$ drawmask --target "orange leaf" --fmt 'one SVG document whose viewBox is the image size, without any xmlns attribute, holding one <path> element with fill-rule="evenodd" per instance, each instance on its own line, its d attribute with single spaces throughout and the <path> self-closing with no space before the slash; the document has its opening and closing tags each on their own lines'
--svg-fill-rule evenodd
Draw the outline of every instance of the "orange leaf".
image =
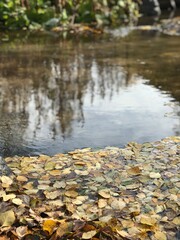
<svg viewBox="0 0 180 240">
<path fill-rule="evenodd" d="M 52 234 L 57 224 L 57 222 L 53 220 L 49 219 L 47 220 L 45 220 L 43 224 L 43 231 L 47 231 L 49 234 L 50 236 Z"/>
</svg>

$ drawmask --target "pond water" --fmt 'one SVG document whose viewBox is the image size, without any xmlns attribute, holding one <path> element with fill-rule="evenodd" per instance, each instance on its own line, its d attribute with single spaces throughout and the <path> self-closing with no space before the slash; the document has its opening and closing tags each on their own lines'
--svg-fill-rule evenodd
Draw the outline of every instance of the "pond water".
<svg viewBox="0 0 180 240">
<path fill-rule="evenodd" d="M 169 37 L 153 31 L 147 32 L 133 31 L 121 38 L 122 32 L 116 31 L 113 36 L 103 36 L 69 39 L 65 40 L 61 37 L 47 35 L 43 36 L 21 36 L 13 40 L 12 35 L 9 42 L 0 44 L 0 154 L 4 156 L 17 155 L 30 155 L 45 154 L 52 155 L 56 153 L 69 151 L 74 149 L 87 147 L 98 148 L 109 146 L 117 146 L 122 147 L 130 141 L 144 142 L 158 140 L 171 135 L 180 135 L 180 46 L 178 37 Z"/>
</svg>

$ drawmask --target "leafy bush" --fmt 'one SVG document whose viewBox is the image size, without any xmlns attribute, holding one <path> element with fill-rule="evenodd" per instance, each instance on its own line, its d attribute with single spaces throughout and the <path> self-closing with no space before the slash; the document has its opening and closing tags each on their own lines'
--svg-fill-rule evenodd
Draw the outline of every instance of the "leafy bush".
<svg viewBox="0 0 180 240">
<path fill-rule="evenodd" d="M 36 24 L 42 24 L 50 19 L 55 17 L 60 19 L 61 24 L 88 23 L 92 23 L 100 25 L 116 25 L 121 23 L 125 21 L 132 21 L 138 17 L 138 7 L 137 0 L 72 0 L 1 0 L 0 5 L 0 26 L 7 29 L 11 29 L 28 28 Z"/>
</svg>

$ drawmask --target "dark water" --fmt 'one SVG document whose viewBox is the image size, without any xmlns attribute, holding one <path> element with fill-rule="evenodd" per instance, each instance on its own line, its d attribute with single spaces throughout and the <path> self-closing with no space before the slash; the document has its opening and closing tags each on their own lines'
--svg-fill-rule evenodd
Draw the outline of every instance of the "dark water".
<svg viewBox="0 0 180 240">
<path fill-rule="evenodd" d="M 0 45 L 0 154 L 4 156 L 13 155 L 23 155 L 46 154 L 50 155 L 60 152 L 65 152 L 73 149 L 86 147 L 99 148 L 107 146 L 123 146 L 129 141 L 135 141 L 140 142 L 156 140 L 172 135 L 180 135 L 180 38 L 165 36 L 155 32 L 132 32 L 127 36 L 118 38 L 119 32 L 115 32 L 114 37 L 78 38 L 65 40 L 61 37 L 41 36 L 20 37 Z"/>
</svg>

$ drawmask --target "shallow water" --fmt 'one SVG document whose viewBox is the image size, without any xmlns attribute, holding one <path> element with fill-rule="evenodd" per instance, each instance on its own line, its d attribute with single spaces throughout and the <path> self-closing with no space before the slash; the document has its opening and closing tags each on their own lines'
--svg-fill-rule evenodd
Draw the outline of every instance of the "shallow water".
<svg viewBox="0 0 180 240">
<path fill-rule="evenodd" d="M 61 37 L 53 36 L 23 36 L 13 39 L 11 35 L 10 42 L 0 44 L 0 143 L 1 155 L 5 156 L 12 155 L 28 155 L 45 154 L 52 155 L 59 152 L 66 152 L 73 149 L 86 147 L 99 148 L 107 146 L 122 146 L 131 141 L 139 142 L 160 140 L 165 137 L 180 134 L 180 51 L 179 38 L 165 36 L 155 32 L 139 32 L 135 31 L 124 37 L 119 37 L 123 32 L 115 32 L 114 36 L 77 38 L 65 40 Z"/>
</svg>

